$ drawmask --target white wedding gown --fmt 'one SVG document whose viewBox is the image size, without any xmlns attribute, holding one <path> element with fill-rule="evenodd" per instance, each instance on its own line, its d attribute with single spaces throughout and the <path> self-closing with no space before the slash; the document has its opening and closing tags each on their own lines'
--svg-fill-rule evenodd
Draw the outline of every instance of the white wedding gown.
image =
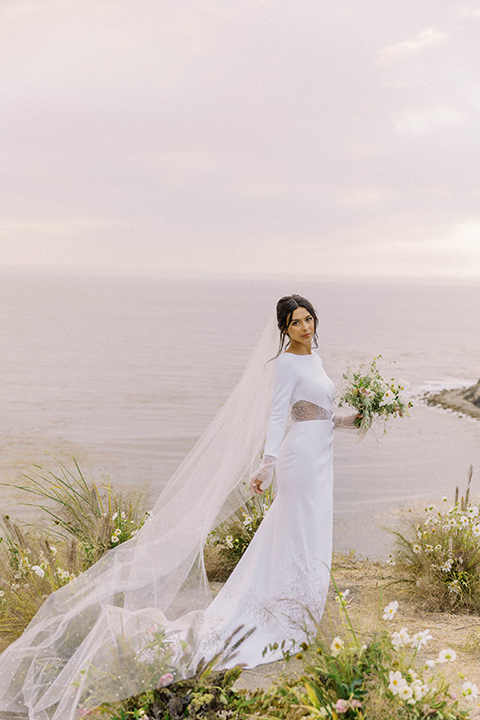
<svg viewBox="0 0 480 720">
<path fill-rule="evenodd" d="M 334 385 L 327 375 L 318 354 L 299 355 L 285 352 L 275 362 L 272 406 L 264 454 L 267 460 L 276 458 L 277 495 L 246 552 L 223 588 L 207 609 L 200 635 L 199 655 L 212 656 L 238 630 L 230 644 L 249 631 L 254 630 L 239 646 L 237 652 L 223 666 L 241 664 L 248 668 L 281 658 L 284 651 L 296 650 L 321 619 L 327 595 L 332 549 L 332 499 L 333 479 L 332 452 L 334 419 L 332 413 Z M 285 432 L 290 413 L 293 422 L 285 438 Z"/>
</svg>

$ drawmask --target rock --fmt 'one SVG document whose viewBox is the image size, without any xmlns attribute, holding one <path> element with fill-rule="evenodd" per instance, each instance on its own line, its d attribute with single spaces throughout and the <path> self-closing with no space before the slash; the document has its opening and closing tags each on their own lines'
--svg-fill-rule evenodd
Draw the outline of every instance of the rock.
<svg viewBox="0 0 480 720">
<path fill-rule="evenodd" d="M 477 407 L 480 408 L 480 379 L 475 385 L 467 389 L 464 393 L 464 399 L 472 403 Z"/>
</svg>

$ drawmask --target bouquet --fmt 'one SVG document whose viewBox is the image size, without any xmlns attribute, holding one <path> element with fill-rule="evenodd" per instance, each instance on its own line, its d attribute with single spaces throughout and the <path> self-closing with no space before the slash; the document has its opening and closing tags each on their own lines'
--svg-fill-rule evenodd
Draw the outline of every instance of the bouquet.
<svg viewBox="0 0 480 720">
<path fill-rule="evenodd" d="M 408 383 L 401 381 L 396 382 L 393 377 L 388 381 L 384 380 L 377 367 L 376 360 L 382 356 L 378 355 L 369 363 L 361 363 L 358 370 L 353 370 L 349 367 L 342 376 L 345 382 L 342 388 L 342 393 L 338 401 L 338 406 L 342 407 L 347 404 L 356 409 L 362 417 L 355 420 L 359 433 L 359 437 L 363 437 L 372 425 L 374 420 L 379 420 L 383 422 L 383 432 L 386 433 L 386 421 L 392 416 L 398 416 L 402 417 L 409 414 L 408 410 L 413 404 L 404 397 L 404 392 Z"/>
</svg>

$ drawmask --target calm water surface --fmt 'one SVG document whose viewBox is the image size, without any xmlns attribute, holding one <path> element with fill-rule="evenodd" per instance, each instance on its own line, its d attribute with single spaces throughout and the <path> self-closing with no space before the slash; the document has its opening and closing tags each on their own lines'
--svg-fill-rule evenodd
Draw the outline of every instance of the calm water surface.
<svg viewBox="0 0 480 720">
<path fill-rule="evenodd" d="M 474 284 L 452 285 L 274 280 L 122 280 L 91 278 L 44 278 L 4 276 L 0 278 L 0 365 L 1 439 L 0 470 L 4 482 L 16 481 L 22 471 L 36 462 L 51 462 L 47 453 L 77 457 L 84 468 L 96 478 L 108 477 L 127 486 L 148 481 L 154 498 L 239 379 L 245 363 L 279 296 L 297 291 L 314 301 L 320 318 L 320 350 L 327 372 L 338 385 L 345 366 L 381 353 L 384 359 L 397 360 L 394 366 L 383 365 L 387 374 L 409 379 L 414 395 L 428 388 L 469 384 L 480 377 L 480 289 Z M 480 422 L 417 404 L 408 419 L 392 422 L 388 434 L 378 442 L 369 436 L 359 445 L 351 435 L 336 434 L 335 549 L 355 548 L 361 554 L 385 557 L 390 541 L 380 528 L 397 522 L 399 508 L 406 503 L 432 501 L 453 493 L 456 483 L 463 484 L 470 463 L 474 465 L 474 488 L 480 488 Z M 26 520 L 32 513 L 5 488 L 0 488 L 1 510 Z"/>
</svg>

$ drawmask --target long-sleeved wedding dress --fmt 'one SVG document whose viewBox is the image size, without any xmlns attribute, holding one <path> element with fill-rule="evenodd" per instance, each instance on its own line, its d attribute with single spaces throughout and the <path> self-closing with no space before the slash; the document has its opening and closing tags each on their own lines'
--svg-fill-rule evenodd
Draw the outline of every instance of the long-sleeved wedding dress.
<svg viewBox="0 0 480 720">
<path fill-rule="evenodd" d="M 334 386 L 324 369 L 320 356 L 316 353 L 301 355 L 286 352 L 277 358 L 275 365 L 272 406 L 262 465 L 268 475 L 276 464 L 278 494 L 245 554 L 224 587 L 206 610 L 200 637 L 200 652 L 208 656 L 216 652 L 237 628 L 241 628 L 235 638 L 256 628 L 240 645 L 237 653 L 226 665 L 241 663 L 247 668 L 282 657 L 282 653 L 297 648 L 321 618 L 327 596 L 332 549 L 333 429 L 335 424 L 344 425 L 346 420 L 332 416 Z M 290 412 L 293 423 L 284 439 L 285 432 Z"/>
</svg>

